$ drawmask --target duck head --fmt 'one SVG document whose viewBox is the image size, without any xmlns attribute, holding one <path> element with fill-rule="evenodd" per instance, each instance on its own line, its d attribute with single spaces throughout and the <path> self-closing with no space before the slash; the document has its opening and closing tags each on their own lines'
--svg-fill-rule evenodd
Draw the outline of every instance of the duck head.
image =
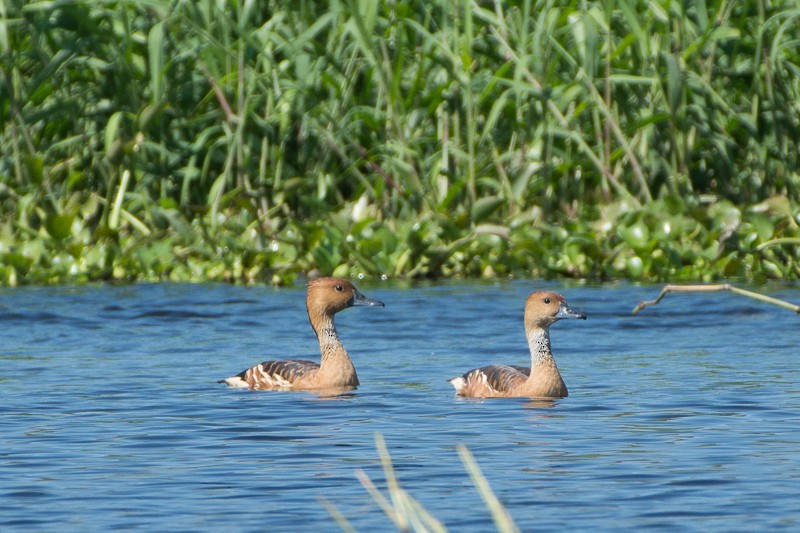
<svg viewBox="0 0 800 533">
<path fill-rule="evenodd" d="M 331 278 L 327 277 L 313 280 L 308 284 L 307 307 L 310 315 L 314 312 L 320 312 L 328 315 L 332 315 L 349 307 L 356 306 L 377 306 L 384 307 L 384 303 L 362 295 L 350 281 L 340 278 Z"/>
<path fill-rule="evenodd" d="M 555 292 L 542 290 L 534 292 L 527 298 L 524 315 L 525 327 L 528 332 L 534 328 L 540 328 L 545 329 L 557 321 L 565 318 L 586 319 L 586 315 L 575 311 L 570 308 L 563 296 Z"/>
</svg>

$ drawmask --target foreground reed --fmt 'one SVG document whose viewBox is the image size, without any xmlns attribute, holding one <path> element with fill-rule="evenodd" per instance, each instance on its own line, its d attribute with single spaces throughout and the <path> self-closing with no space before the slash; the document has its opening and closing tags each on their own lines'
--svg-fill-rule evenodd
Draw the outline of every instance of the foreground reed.
<svg viewBox="0 0 800 533">
<path fill-rule="evenodd" d="M 433 516 L 401 486 L 393 468 L 391 457 L 382 435 L 378 433 L 374 438 L 383 468 L 386 481 L 388 497 L 382 493 L 362 469 L 356 472 L 358 478 L 377 504 L 399 531 L 434 532 L 443 532 L 447 531 L 443 524 Z M 464 445 L 459 445 L 458 453 L 476 488 L 490 511 L 498 532 L 505 533 L 518 533 L 519 530 L 511 517 L 494 494 L 471 453 Z M 356 531 L 342 513 L 329 500 L 323 500 L 323 503 L 343 530 L 349 532 Z"/>
</svg>

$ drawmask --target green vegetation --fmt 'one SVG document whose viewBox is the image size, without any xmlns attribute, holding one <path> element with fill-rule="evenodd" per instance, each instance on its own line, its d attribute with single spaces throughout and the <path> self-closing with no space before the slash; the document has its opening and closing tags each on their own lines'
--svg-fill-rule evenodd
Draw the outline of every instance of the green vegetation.
<svg viewBox="0 0 800 533">
<path fill-rule="evenodd" d="M 580 1 L 354 0 L 42 1 L 0 0 L 0 284 L 101 280 L 217 280 L 284 283 L 302 272 L 420 277 L 517 275 L 654 280 L 797 279 L 800 273 L 800 13 L 795 1 Z"/>
</svg>

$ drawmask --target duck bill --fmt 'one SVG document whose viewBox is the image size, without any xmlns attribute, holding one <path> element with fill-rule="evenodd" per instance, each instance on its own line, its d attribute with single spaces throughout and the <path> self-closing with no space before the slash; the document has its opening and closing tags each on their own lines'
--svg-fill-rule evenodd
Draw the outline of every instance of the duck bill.
<svg viewBox="0 0 800 533">
<path fill-rule="evenodd" d="M 587 318 L 585 314 L 574 311 L 565 304 L 561 304 L 558 312 L 555 316 L 556 318 L 561 319 L 569 318 L 585 320 Z"/>
<path fill-rule="evenodd" d="M 378 300 L 367 297 L 355 290 L 352 302 L 352 306 L 376 306 L 385 307 L 384 303 Z"/>
</svg>

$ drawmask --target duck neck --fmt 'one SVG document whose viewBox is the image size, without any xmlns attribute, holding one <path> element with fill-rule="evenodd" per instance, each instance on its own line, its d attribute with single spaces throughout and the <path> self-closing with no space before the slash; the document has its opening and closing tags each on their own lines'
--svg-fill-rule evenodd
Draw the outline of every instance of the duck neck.
<svg viewBox="0 0 800 533">
<path fill-rule="evenodd" d="M 555 364 L 551 350 L 549 332 L 547 328 L 542 328 L 536 327 L 527 332 L 527 336 L 531 357 L 531 369 L 544 364 Z"/>
<path fill-rule="evenodd" d="M 333 368 L 337 368 L 341 370 L 347 370 L 351 369 L 355 373 L 352 363 L 339 337 L 333 321 L 333 316 L 326 315 L 322 315 L 312 323 L 319 342 L 321 355 L 321 370 L 326 371 Z"/>
</svg>

